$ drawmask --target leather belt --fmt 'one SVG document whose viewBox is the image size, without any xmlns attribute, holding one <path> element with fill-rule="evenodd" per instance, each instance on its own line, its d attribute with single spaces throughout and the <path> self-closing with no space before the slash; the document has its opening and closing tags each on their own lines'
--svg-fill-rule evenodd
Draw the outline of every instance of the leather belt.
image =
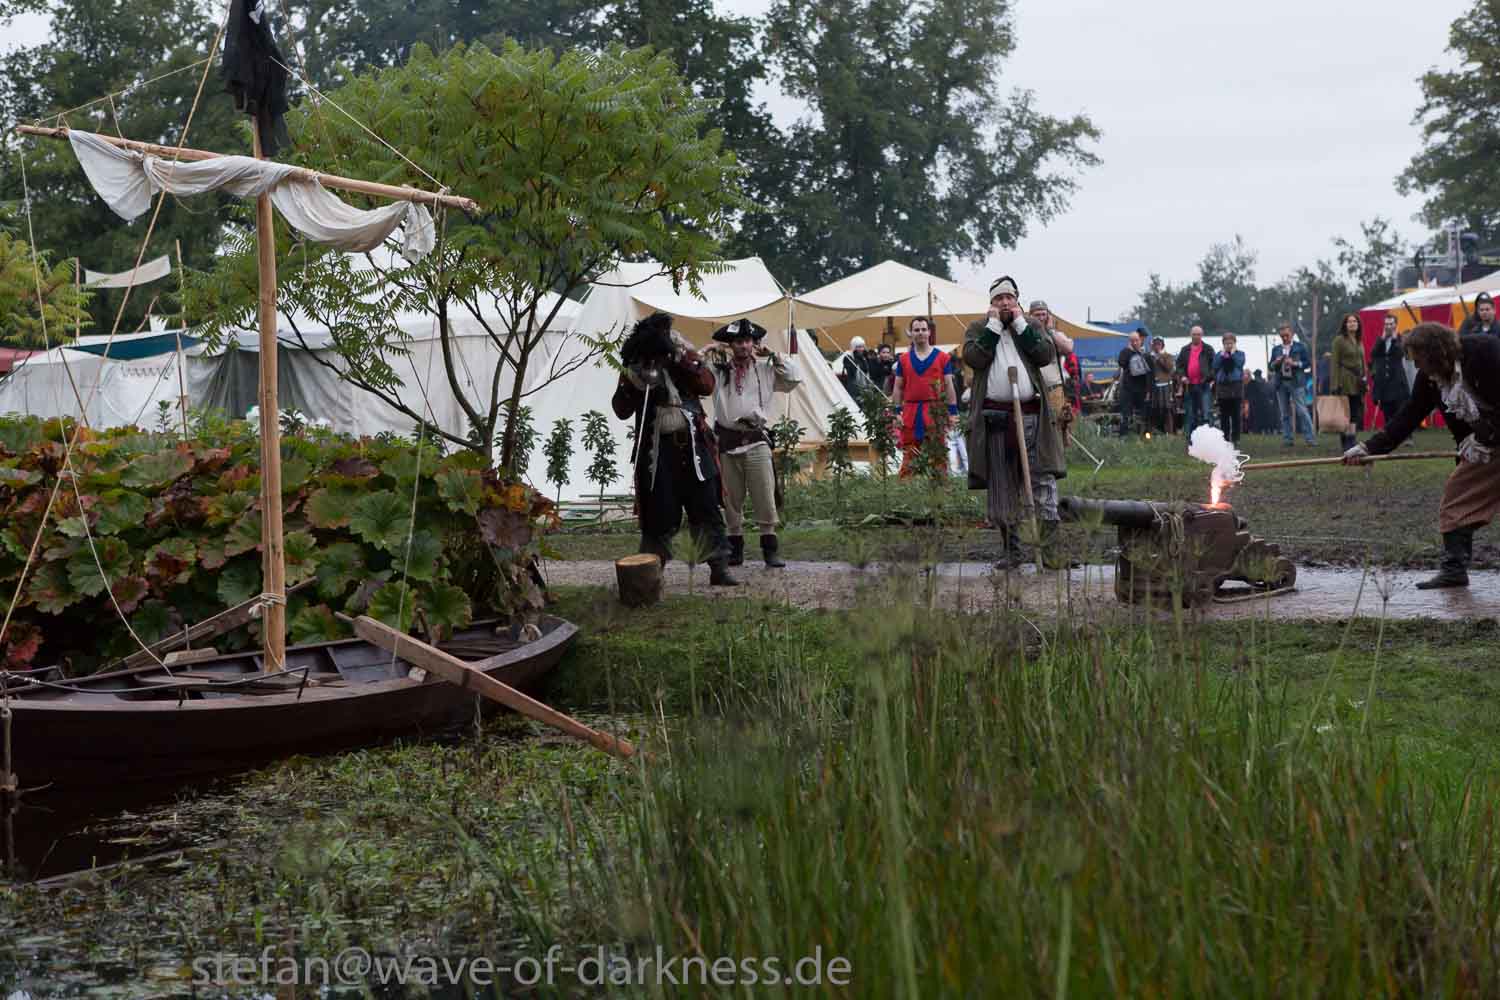
<svg viewBox="0 0 1500 1000">
<path fill-rule="evenodd" d="M 1015 404 L 1009 401 L 997 401 L 986 398 L 983 403 L 983 410 L 997 410 L 1007 412 L 1012 412 Z M 1030 400 L 1020 402 L 1020 409 L 1023 414 L 1039 414 L 1041 410 L 1041 401 L 1038 396 Z"/>
</svg>

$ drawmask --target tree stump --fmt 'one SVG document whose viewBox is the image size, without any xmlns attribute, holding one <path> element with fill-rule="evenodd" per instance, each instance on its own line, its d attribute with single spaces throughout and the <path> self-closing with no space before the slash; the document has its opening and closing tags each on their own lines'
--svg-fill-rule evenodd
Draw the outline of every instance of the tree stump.
<svg viewBox="0 0 1500 1000">
<path fill-rule="evenodd" d="M 621 602 L 629 607 L 646 607 L 659 602 L 662 594 L 663 578 L 661 561 L 655 554 L 641 553 L 623 557 L 615 561 L 618 589 Z"/>
</svg>

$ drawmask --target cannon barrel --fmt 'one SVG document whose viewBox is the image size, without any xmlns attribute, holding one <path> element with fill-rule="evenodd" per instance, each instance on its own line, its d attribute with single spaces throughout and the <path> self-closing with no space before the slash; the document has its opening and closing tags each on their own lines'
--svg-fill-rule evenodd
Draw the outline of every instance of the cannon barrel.
<svg viewBox="0 0 1500 1000">
<path fill-rule="evenodd" d="M 1116 526 L 1148 528 L 1157 523 L 1159 519 L 1158 505 L 1147 501 L 1125 500 L 1100 500 L 1071 496 L 1061 496 L 1058 501 L 1058 511 L 1061 520 L 1075 522 L 1086 519 L 1098 519 L 1101 523 Z"/>
</svg>

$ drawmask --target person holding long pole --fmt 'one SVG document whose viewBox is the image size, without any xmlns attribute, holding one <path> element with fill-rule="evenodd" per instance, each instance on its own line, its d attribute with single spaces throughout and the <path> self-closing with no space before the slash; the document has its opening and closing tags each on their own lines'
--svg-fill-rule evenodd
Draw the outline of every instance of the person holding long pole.
<svg viewBox="0 0 1500 1000">
<path fill-rule="evenodd" d="M 968 325 L 962 350 L 964 362 L 974 373 L 968 432 L 969 488 L 987 490 L 987 519 L 1005 535 L 1005 554 L 999 565 L 1016 568 L 1025 562 L 1018 528 L 1028 506 L 1034 506 L 1039 521 L 1044 565 L 1061 564 L 1054 553 L 1059 520 L 1057 480 L 1067 474 L 1063 444 L 1045 392 L 1042 369 L 1055 360 L 1056 350 L 1050 337 L 1020 310 L 1018 286 L 1012 277 L 1002 276 L 990 285 L 991 301 L 987 316 Z M 1026 450 L 1031 484 L 1029 504 L 1023 500 L 1024 481 L 1020 452 Z M 1014 384 L 1010 380 L 1010 370 L 1017 372 Z"/>
<path fill-rule="evenodd" d="M 1467 587 L 1474 532 L 1492 522 L 1500 511 L 1500 386 L 1500 337 L 1485 335 L 1459 336 L 1454 330 L 1437 323 L 1421 323 L 1406 336 L 1406 352 L 1419 370 L 1410 401 L 1380 432 L 1343 453 L 1346 465 L 1365 465 L 1372 457 L 1388 454 L 1405 441 L 1434 409 L 1440 411 L 1458 446 L 1458 460 L 1445 485 L 1438 513 L 1444 551 L 1438 574 L 1416 585 L 1420 589 Z"/>
</svg>

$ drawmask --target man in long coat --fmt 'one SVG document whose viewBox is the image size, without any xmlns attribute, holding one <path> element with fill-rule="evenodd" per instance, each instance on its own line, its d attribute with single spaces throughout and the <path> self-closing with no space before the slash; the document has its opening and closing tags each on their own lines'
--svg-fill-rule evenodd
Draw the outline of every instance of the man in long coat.
<svg viewBox="0 0 1500 1000">
<path fill-rule="evenodd" d="M 1063 442 L 1045 392 L 1042 369 L 1057 359 L 1052 339 L 1020 310 L 1018 285 L 1006 275 L 991 283 L 991 304 L 987 318 L 970 323 L 965 332 L 962 359 L 973 373 L 967 442 L 969 454 L 969 488 L 987 490 L 987 520 L 1006 535 L 1005 565 L 1019 565 L 1023 560 L 1018 529 L 1026 509 L 1019 449 L 1024 440 L 1032 484 L 1031 503 L 1040 522 L 1044 563 L 1059 564 L 1055 551 L 1059 518 L 1057 480 L 1067 474 Z M 1020 400 L 1023 428 L 1015 427 L 1015 401 Z M 1017 369 L 1017 382 L 1011 384 L 1008 369 Z"/>
</svg>

